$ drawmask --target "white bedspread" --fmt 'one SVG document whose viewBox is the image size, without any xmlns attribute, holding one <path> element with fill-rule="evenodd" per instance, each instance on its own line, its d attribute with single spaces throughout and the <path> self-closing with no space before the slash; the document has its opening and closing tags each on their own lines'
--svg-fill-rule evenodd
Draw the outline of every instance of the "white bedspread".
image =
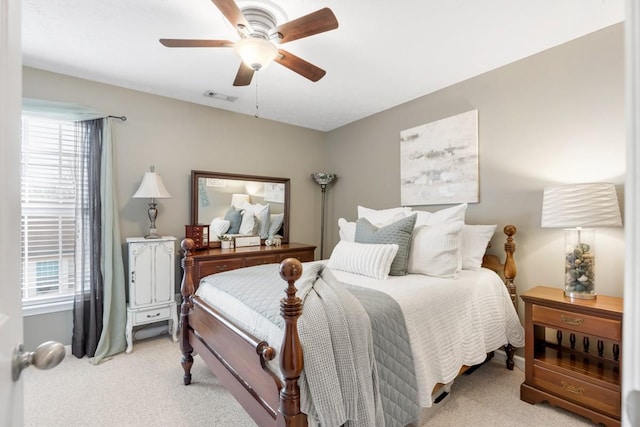
<svg viewBox="0 0 640 427">
<path fill-rule="evenodd" d="M 431 407 L 431 392 L 436 383 L 447 383 L 455 379 L 461 366 L 481 363 L 486 358 L 486 353 L 495 350 L 508 343 L 516 347 L 524 347 L 524 331 L 503 281 L 492 270 L 482 269 L 478 271 L 461 271 L 456 279 L 443 279 L 420 275 L 392 276 L 386 280 L 379 280 L 340 271 L 333 272 L 340 281 L 385 292 L 398 302 L 404 314 L 412 349 L 419 392 L 420 407 Z"/>
<path fill-rule="evenodd" d="M 461 366 L 481 363 L 486 357 L 486 353 L 495 350 L 508 343 L 516 347 L 524 347 L 524 331 L 504 284 L 497 274 L 487 268 L 476 271 L 462 270 L 455 279 L 446 279 L 414 274 L 403 276 L 392 276 L 385 280 L 375 279 L 340 271 L 332 270 L 339 281 L 384 292 L 397 301 L 403 311 L 411 344 L 417 379 L 420 406 L 425 408 L 432 406 L 432 389 L 438 383 L 449 383 L 455 379 Z M 216 306 L 242 320 L 241 324 L 250 333 L 271 343 L 281 342 L 282 330 L 227 296 L 201 286 L 197 293 L 206 300 L 216 302 Z M 278 371 L 277 361 L 272 361 L 270 365 Z M 304 270 L 311 263 L 303 263 Z"/>
</svg>

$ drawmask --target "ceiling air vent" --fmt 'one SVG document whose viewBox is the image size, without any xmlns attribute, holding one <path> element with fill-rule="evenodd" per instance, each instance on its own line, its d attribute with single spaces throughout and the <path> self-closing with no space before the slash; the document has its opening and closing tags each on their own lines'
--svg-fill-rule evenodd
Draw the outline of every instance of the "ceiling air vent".
<svg viewBox="0 0 640 427">
<path fill-rule="evenodd" d="M 238 98 L 239 97 L 230 96 L 217 92 L 216 92 L 209 90 L 204 93 L 204 96 L 230 102 L 235 102 Z"/>
</svg>

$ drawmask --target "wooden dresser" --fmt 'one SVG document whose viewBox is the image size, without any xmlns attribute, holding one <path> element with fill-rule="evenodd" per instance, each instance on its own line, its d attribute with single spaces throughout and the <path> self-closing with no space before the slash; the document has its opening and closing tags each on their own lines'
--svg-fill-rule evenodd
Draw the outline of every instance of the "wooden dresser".
<svg viewBox="0 0 640 427">
<path fill-rule="evenodd" d="M 287 243 L 278 247 L 274 246 L 259 246 L 243 247 L 232 249 L 223 249 L 219 248 L 200 251 L 194 251 L 192 255 L 194 263 L 193 271 L 194 277 L 198 278 L 213 274 L 235 269 L 263 264 L 278 263 L 287 258 L 296 258 L 302 262 L 313 261 L 314 257 L 315 246 L 306 244 L 296 243 Z"/>
<path fill-rule="evenodd" d="M 537 287 L 520 295 L 525 303 L 525 380 L 520 389 L 521 400 L 534 404 L 545 401 L 586 417 L 596 424 L 600 423 L 606 426 L 620 426 L 621 408 L 621 359 L 623 301 L 619 298 L 598 295 L 595 300 L 572 299 L 564 296 L 562 288 Z"/>
</svg>

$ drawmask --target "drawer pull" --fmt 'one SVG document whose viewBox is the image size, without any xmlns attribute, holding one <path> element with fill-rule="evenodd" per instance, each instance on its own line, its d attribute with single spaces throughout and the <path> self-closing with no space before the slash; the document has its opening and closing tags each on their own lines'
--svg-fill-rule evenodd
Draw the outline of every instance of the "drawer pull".
<svg viewBox="0 0 640 427">
<path fill-rule="evenodd" d="M 228 267 L 225 263 L 225 265 L 218 266 L 216 267 L 218 271 L 223 271 L 227 270 L 227 266 Z"/>
<path fill-rule="evenodd" d="M 146 318 L 153 318 L 158 317 L 162 314 L 158 312 L 159 313 L 153 314 L 147 314 Z"/>
<path fill-rule="evenodd" d="M 561 382 L 561 383 L 565 391 L 582 396 L 583 394 L 584 396 L 584 388 L 582 387 L 572 385 L 564 381 Z"/>
<path fill-rule="evenodd" d="M 584 320 L 580 318 L 576 318 L 568 317 L 564 315 L 561 315 L 561 320 L 566 324 L 577 326 L 581 326 L 584 322 Z"/>
</svg>

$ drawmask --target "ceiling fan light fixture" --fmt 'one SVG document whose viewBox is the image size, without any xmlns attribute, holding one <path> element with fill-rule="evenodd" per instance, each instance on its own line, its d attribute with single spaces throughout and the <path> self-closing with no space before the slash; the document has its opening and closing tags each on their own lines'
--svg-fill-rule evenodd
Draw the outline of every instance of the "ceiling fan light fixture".
<svg viewBox="0 0 640 427">
<path fill-rule="evenodd" d="M 278 49 L 270 42 L 264 39 L 252 37 L 248 37 L 238 41 L 234 45 L 234 49 L 244 63 L 246 65 L 256 71 L 258 71 L 268 66 L 276 57 L 278 53 Z"/>
</svg>

